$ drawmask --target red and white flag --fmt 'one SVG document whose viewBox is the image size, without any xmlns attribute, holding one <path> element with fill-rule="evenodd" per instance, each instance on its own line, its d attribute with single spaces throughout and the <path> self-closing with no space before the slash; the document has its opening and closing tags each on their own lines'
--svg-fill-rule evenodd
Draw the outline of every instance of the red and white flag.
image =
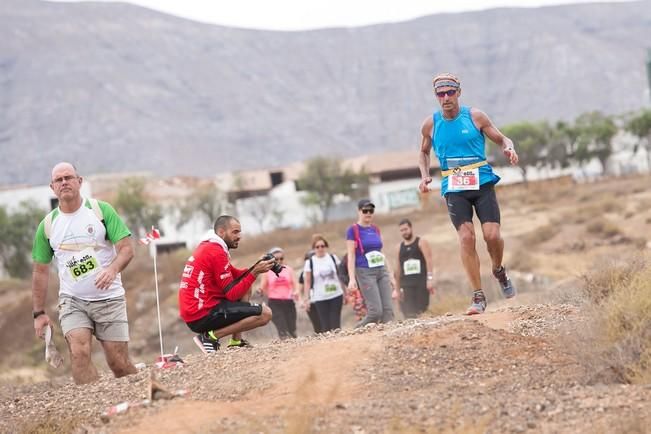
<svg viewBox="0 0 651 434">
<path fill-rule="evenodd" d="M 160 233 L 153 225 L 151 231 L 147 233 L 145 237 L 139 239 L 139 242 L 144 245 L 148 245 L 149 244 L 153 241 L 157 239 L 160 239 Z"/>
</svg>

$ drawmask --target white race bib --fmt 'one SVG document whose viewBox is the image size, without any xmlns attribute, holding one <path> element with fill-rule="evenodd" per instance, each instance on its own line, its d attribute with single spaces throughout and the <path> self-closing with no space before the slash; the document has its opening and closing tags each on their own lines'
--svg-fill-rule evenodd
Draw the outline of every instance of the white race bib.
<svg viewBox="0 0 651 434">
<path fill-rule="evenodd" d="M 380 267 L 385 265 L 385 258 L 383 254 L 381 252 L 377 251 L 373 251 L 366 253 L 365 256 L 368 262 L 369 268 L 371 268 Z"/>
<path fill-rule="evenodd" d="M 326 283 L 324 289 L 325 289 L 325 293 L 328 294 L 334 293 L 337 291 L 338 287 L 336 283 Z"/>
<path fill-rule="evenodd" d="M 403 264 L 403 271 L 404 275 L 408 276 L 409 275 L 416 275 L 421 273 L 421 261 L 417 259 L 407 259 Z"/>
<path fill-rule="evenodd" d="M 448 190 L 460 191 L 475 190 L 479 190 L 480 187 L 479 182 L 479 167 L 474 169 L 461 171 L 454 171 L 448 178 Z"/>
<path fill-rule="evenodd" d="M 93 248 L 89 247 L 80 252 L 76 253 L 65 263 L 67 271 L 75 281 L 83 280 L 99 272 L 101 268 L 100 263 Z"/>
</svg>

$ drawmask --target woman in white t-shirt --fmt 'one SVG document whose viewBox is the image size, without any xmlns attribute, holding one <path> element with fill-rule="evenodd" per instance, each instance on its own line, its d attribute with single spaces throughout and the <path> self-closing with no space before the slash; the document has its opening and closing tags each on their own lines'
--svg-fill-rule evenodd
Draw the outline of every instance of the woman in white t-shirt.
<svg viewBox="0 0 651 434">
<path fill-rule="evenodd" d="M 322 331 L 324 332 L 341 328 L 341 313 L 343 301 L 343 290 L 337 274 L 337 267 L 340 263 L 339 258 L 335 255 L 328 252 L 328 243 L 326 239 L 319 234 L 315 234 L 312 238 L 312 247 L 315 253 L 312 257 L 305 261 L 304 270 L 304 277 L 306 288 L 310 288 L 310 302 L 313 303 L 318 313 Z"/>
</svg>

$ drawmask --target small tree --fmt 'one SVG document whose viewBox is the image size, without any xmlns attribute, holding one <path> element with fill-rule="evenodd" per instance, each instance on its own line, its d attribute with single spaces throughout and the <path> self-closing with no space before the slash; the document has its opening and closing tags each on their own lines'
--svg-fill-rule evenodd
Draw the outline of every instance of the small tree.
<svg viewBox="0 0 651 434">
<path fill-rule="evenodd" d="M 617 132 L 617 128 L 611 117 L 604 115 L 597 111 L 582 114 L 576 120 L 575 125 L 578 131 L 577 146 L 575 153 L 577 162 L 581 165 L 593 158 L 597 158 L 600 162 L 602 166 L 602 174 L 606 172 L 606 164 L 613 152 L 612 139 Z"/>
<path fill-rule="evenodd" d="M 305 205 L 315 205 L 319 208 L 323 222 L 328 221 L 328 212 L 334 201 L 335 196 L 339 194 L 350 195 L 359 190 L 361 186 L 368 184 L 368 178 L 364 171 L 356 172 L 349 169 L 343 169 L 339 158 L 317 157 L 308 161 L 305 169 L 297 181 L 300 189 L 305 190 L 308 194 L 304 201 Z"/>
<path fill-rule="evenodd" d="M 640 144 L 646 149 L 647 166 L 647 170 L 651 171 L 651 110 L 644 110 L 636 116 L 630 119 L 625 128 L 640 139 Z M 635 149 L 636 153 L 639 148 L 639 144 Z"/>
<path fill-rule="evenodd" d="M 514 142 L 520 161 L 518 166 L 521 171 L 524 183 L 527 184 L 527 172 L 530 167 L 539 167 L 547 162 L 545 157 L 550 139 L 550 128 L 546 122 L 539 122 L 535 123 L 527 122 L 521 122 L 508 125 L 502 128 L 502 132 Z M 498 148 L 495 153 L 501 152 Z"/>
<path fill-rule="evenodd" d="M 565 168 L 569 166 L 571 162 L 571 158 L 575 150 L 577 138 L 579 134 L 577 129 L 573 125 L 559 120 L 550 130 L 549 143 L 548 142 L 547 152 L 545 156 L 546 164 L 552 167 L 558 167 Z"/>
<path fill-rule="evenodd" d="M 146 231 L 152 226 L 158 226 L 162 217 L 162 209 L 159 205 L 150 203 L 146 197 L 145 192 L 145 180 L 142 178 L 127 178 L 119 184 L 115 206 L 128 225 L 139 235 L 143 233 L 142 230 Z"/>
<path fill-rule="evenodd" d="M 262 195 L 248 198 L 240 202 L 240 209 L 238 209 L 239 214 L 249 214 L 257 223 L 261 232 L 265 232 L 266 228 L 265 222 L 269 221 L 272 225 L 279 225 L 282 221 L 284 213 L 275 200 L 270 195 Z"/>
<path fill-rule="evenodd" d="M 0 258 L 6 270 L 10 276 L 18 278 L 26 278 L 30 275 L 31 269 L 30 253 L 34 234 L 39 223 L 48 212 L 40 208 L 33 202 L 22 202 L 17 211 L 13 213 L 9 213 L 4 207 L 0 207 Z"/>
<path fill-rule="evenodd" d="M 196 188 L 190 196 L 188 196 L 183 204 L 179 209 L 180 216 L 177 222 L 177 227 L 181 227 L 188 222 L 195 216 L 198 216 L 210 226 L 218 216 L 222 215 L 230 206 L 224 193 L 212 182 L 202 185 Z"/>
</svg>

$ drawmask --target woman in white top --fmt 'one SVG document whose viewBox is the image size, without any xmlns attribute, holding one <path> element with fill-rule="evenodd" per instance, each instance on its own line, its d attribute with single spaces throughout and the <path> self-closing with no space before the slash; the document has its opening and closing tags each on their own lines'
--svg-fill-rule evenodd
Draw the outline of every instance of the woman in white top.
<svg viewBox="0 0 651 434">
<path fill-rule="evenodd" d="M 305 261 L 304 270 L 305 287 L 310 289 L 310 302 L 313 303 L 318 313 L 322 332 L 333 330 L 337 329 L 341 327 L 341 313 L 344 293 L 337 272 L 337 267 L 340 263 L 339 258 L 335 255 L 328 252 L 328 242 L 321 234 L 315 234 L 312 238 L 312 247 L 315 253 L 312 257 Z"/>
</svg>

